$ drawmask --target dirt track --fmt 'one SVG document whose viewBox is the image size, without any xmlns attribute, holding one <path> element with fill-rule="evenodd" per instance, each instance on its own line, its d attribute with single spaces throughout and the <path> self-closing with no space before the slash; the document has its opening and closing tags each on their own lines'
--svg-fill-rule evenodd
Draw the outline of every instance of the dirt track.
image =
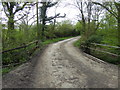
<svg viewBox="0 0 120 90">
<path fill-rule="evenodd" d="M 77 37 L 73 38 L 62 41 L 52 44 L 49 45 L 44 51 L 41 55 L 35 56 L 38 57 L 31 61 L 21 66 L 9 73 L 3 76 L 3 87 L 6 88 L 44 88 L 42 87 L 49 88 L 117 88 L 118 86 L 118 67 L 114 65 L 103 62 L 98 59 L 94 60 L 90 59 L 88 54 L 87 57 L 80 51 L 80 50 L 73 46 L 73 42 L 75 42 L 80 37 Z"/>
</svg>

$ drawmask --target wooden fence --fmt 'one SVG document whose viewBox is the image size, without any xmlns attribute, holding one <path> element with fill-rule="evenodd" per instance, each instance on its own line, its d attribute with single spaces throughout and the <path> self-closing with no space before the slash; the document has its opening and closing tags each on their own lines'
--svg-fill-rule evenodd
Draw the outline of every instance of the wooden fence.
<svg viewBox="0 0 120 90">
<path fill-rule="evenodd" d="M 120 47 L 116 46 L 112 46 L 104 44 L 92 43 L 88 46 L 90 47 L 83 45 L 80 46 L 83 48 L 89 48 L 91 50 L 98 51 L 99 52 L 108 54 L 114 56 L 119 57 L 120 55 L 113 53 L 112 53 L 108 51 L 103 50 L 101 49 L 102 50 L 95 48 L 98 46 L 106 47 L 111 48 L 118 49 L 119 52 L 120 48 Z M 91 46 L 92 46 L 92 47 L 91 48 Z"/>
<path fill-rule="evenodd" d="M 0 52 L 2 55 L 3 53 L 3 56 L 8 53 L 11 54 L 9 53 L 13 52 L 16 50 L 24 49 L 22 51 L 18 52 L 13 54 L 13 53 L 11 55 L 11 57 L 17 57 L 17 56 L 25 54 L 26 56 L 27 54 L 27 58 L 29 61 L 30 57 L 34 51 L 38 48 L 39 48 L 38 44 L 38 40 L 31 42 L 27 44 L 14 48 Z M 18 65 L 24 62 L 18 62 L 16 63 L 12 63 L 5 65 L 3 64 L 2 66 L 3 68 L 13 66 Z M 31 48 L 31 49 L 29 52 L 26 48 L 32 45 L 35 44 L 35 47 Z M 7 57 L 2 57 L 5 58 Z M 23 53 L 23 52 L 24 52 L 25 53 Z M 19 59 L 19 58 L 18 57 L 18 59 Z M 2 62 L 3 62 L 3 61 L 2 60 Z"/>
</svg>

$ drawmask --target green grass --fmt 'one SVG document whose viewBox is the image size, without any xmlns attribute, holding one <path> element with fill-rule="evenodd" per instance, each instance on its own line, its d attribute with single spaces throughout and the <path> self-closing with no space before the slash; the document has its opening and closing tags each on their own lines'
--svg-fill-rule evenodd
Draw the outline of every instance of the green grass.
<svg viewBox="0 0 120 90">
<path fill-rule="evenodd" d="M 74 42 L 74 46 L 80 48 L 80 40 L 76 40 L 78 41 Z"/>
<path fill-rule="evenodd" d="M 63 38 L 58 38 L 46 40 L 43 42 L 41 44 L 40 48 L 42 48 L 49 44 L 57 42 L 63 40 L 70 38 L 72 37 L 61 37 Z M 2 74 L 5 74 L 18 67 L 20 65 L 18 65 L 14 67 L 7 67 L 2 69 Z M 29 46 L 31 47 L 28 47 L 29 49 L 34 46 Z M 23 58 L 26 59 L 26 58 L 27 57 Z M 23 61 L 21 60 L 20 60 L 21 62 Z M 33 52 L 33 54 L 34 54 L 34 53 Z"/>
<path fill-rule="evenodd" d="M 18 67 L 19 65 L 15 67 L 10 67 L 2 68 L 2 74 L 5 74 Z"/>
<path fill-rule="evenodd" d="M 14 68 L 3 68 L 2 70 L 2 74 L 3 74 L 7 73 L 13 69 Z"/>
<path fill-rule="evenodd" d="M 98 52 L 96 51 L 91 51 L 91 55 L 100 59 L 109 63 L 115 64 L 120 66 L 119 62 L 120 63 L 120 61 L 119 61 L 120 59 L 116 58 L 118 57 L 111 56 L 107 54 Z M 76 40 L 78 41 L 74 42 L 74 46 L 80 48 L 80 40 Z M 109 52 L 111 51 L 110 49 Z M 102 48 L 104 48 L 103 46 Z"/>
<path fill-rule="evenodd" d="M 120 61 L 119 61 L 118 57 L 117 57 L 110 55 L 109 55 L 105 53 L 101 53 L 96 51 L 92 52 L 91 50 L 91 55 L 92 55 L 100 59 L 109 63 L 110 63 L 114 64 L 119 65 Z"/>
<path fill-rule="evenodd" d="M 47 41 L 42 42 L 42 45 L 46 45 L 60 41 L 70 38 L 72 37 L 61 37 L 63 38 L 58 38 L 46 40 Z"/>
</svg>

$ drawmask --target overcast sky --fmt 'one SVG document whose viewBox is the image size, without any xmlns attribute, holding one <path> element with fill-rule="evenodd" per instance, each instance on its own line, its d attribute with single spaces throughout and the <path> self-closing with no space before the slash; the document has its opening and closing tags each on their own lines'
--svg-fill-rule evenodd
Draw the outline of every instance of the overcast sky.
<svg viewBox="0 0 120 90">
<path fill-rule="evenodd" d="M 61 0 L 61 3 L 60 1 L 59 6 L 58 4 L 56 9 L 56 6 L 52 7 L 47 10 L 47 15 L 50 16 L 54 16 L 55 14 L 55 10 L 57 15 L 57 13 L 61 13 L 59 14 L 63 16 L 65 13 L 66 15 L 66 17 L 64 18 L 58 18 L 57 21 L 60 22 L 64 20 L 68 20 L 68 19 L 72 21 L 74 24 L 77 20 L 76 21 L 76 16 L 78 13 L 77 9 L 76 9 L 72 6 L 67 4 L 69 3 L 73 3 L 75 1 L 73 0 Z M 33 9 L 32 8 L 30 16 L 32 16 L 33 13 L 36 13 L 36 9 L 34 6 Z M 4 12 L 2 12 L 2 17 L 5 17 L 6 16 Z M 16 14 L 17 17 L 14 18 L 17 19 L 18 15 L 19 14 Z M 33 21 L 32 19 L 29 23 Z M 0 7 L 1 9 L 1 4 Z"/>
<path fill-rule="evenodd" d="M 74 24 L 77 20 L 76 19 L 76 15 L 78 15 L 78 9 L 77 9 L 71 5 L 67 5 L 69 4 L 73 4 L 74 0 L 62 0 L 60 4 L 58 6 L 56 10 L 56 13 L 61 13 L 61 15 L 67 14 L 66 15 L 66 17 L 64 18 L 60 18 L 56 20 L 59 21 L 59 22 L 64 20 L 68 20 L 68 19 L 72 21 Z M 55 15 L 55 11 L 54 13 L 56 7 L 52 7 L 54 8 L 50 8 L 48 11 L 48 16 L 50 16 Z"/>
<path fill-rule="evenodd" d="M 68 20 L 68 19 L 72 21 L 72 22 L 74 25 L 77 21 L 77 16 L 79 13 L 78 9 L 71 5 L 67 5 L 70 4 L 74 4 L 74 1 L 76 0 L 59 0 L 61 1 L 57 7 L 57 10 L 56 7 L 57 6 L 52 7 L 48 9 L 47 14 L 49 16 L 54 16 L 55 14 L 55 10 L 56 8 L 56 14 L 59 13 L 61 14 L 59 15 L 63 15 L 66 14 L 66 17 L 64 18 L 60 18 L 56 20 L 59 22 L 60 22 L 64 20 Z M 28 16 L 31 16 L 36 13 L 36 7 L 32 7 L 31 14 Z M 4 17 L 6 16 L 4 12 L 3 11 L 1 16 Z M 18 16 L 14 18 L 17 19 L 17 17 L 20 15 L 17 15 L 22 12 L 19 12 L 19 13 L 15 15 Z M 30 21 L 28 22 L 30 23 L 34 21 L 34 19 Z M 2 7 L 1 3 L 0 5 L 0 9 Z M 80 0 L 83 1 L 89 1 L 87 0 Z M 101 1 L 106 1 L 104 0 L 98 0 Z M 111 0 L 106 0 L 109 1 L 113 1 Z M 58 0 L 54 0 L 52 1 L 56 1 Z M 118 1 L 120 0 L 115 0 Z M 95 1 L 97 0 L 93 0 Z"/>
</svg>

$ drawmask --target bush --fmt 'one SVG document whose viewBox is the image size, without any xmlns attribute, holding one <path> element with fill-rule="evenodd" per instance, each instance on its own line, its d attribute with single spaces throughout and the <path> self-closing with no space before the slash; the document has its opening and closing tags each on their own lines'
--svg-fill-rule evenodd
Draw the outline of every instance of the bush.
<svg viewBox="0 0 120 90">
<path fill-rule="evenodd" d="M 92 37 L 91 35 L 87 41 L 86 39 L 86 43 L 101 43 L 102 39 L 102 36 L 98 35 L 92 35 Z"/>
</svg>

